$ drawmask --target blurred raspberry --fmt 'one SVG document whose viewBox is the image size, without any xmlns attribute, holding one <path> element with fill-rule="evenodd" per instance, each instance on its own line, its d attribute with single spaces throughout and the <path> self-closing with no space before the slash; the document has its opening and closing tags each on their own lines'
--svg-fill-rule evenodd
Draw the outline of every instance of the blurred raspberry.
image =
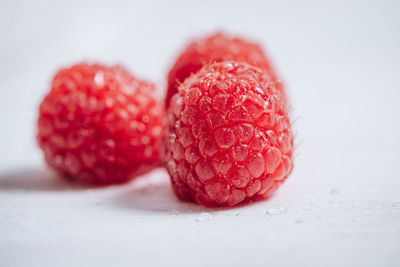
<svg viewBox="0 0 400 267">
<path fill-rule="evenodd" d="M 178 90 L 179 84 L 192 74 L 197 72 L 204 64 L 225 61 L 232 61 L 243 62 L 258 67 L 267 73 L 272 79 L 279 90 L 283 90 L 282 85 L 279 81 L 271 65 L 269 60 L 259 45 L 247 41 L 236 37 L 231 37 L 222 33 L 218 33 L 208 37 L 196 40 L 189 44 L 176 61 L 168 75 L 168 88 L 166 98 L 166 107 L 169 107 L 171 98 Z"/>
<path fill-rule="evenodd" d="M 38 130 L 37 139 L 49 165 L 66 176 L 78 181 L 105 184 L 126 182 L 134 176 L 145 172 L 159 164 L 159 149 L 163 132 L 163 107 L 153 96 L 155 89 L 153 84 L 136 79 L 125 69 L 119 66 L 107 67 L 100 65 L 79 64 L 68 68 L 60 70 L 53 79 L 51 89 L 42 102 L 39 109 Z"/>
<path fill-rule="evenodd" d="M 271 78 L 259 69 L 243 63 L 222 62 L 204 66 L 200 71 L 185 80 L 171 100 L 171 105 L 168 111 L 168 125 L 165 146 L 165 163 L 171 178 L 173 189 L 180 199 L 194 201 L 207 206 L 233 206 L 243 202 L 270 195 L 290 174 L 292 167 L 293 138 L 286 103 L 281 97 L 281 92 L 275 87 Z"/>
</svg>

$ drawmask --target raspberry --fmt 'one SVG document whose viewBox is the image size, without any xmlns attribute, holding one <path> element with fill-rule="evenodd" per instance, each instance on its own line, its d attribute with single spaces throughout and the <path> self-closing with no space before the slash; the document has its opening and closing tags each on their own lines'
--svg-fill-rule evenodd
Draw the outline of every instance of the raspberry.
<svg viewBox="0 0 400 267">
<path fill-rule="evenodd" d="M 44 153 L 47 163 L 62 174 L 75 180 L 84 182 L 105 184 L 126 182 L 136 175 L 146 172 L 155 166 L 159 165 L 159 158 L 161 138 L 163 134 L 163 108 L 152 95 L 156 89 L 153 84 L 139 80 L 129 74 L 127 70 L 120 66 L 107 67 L 95 64 L 79 64 L 68 68 L 60 70 L 53 79 L 51 89 L 40 105 L 39 112 L 37 140 Z"/>
<path fill-rule="evenodd" d="M 178 91 L 177 86 L 193 73 L 196 73 L 204 64 L 209 63 L 227 61 L 234 61 L 247 63 L 260 68 L 268 74 L 273 80 L 278 89 L 282 90 L 282 85 L 279 81 L 268 59 L 259 45 L 237 38 L 220 33 L 218 33 L 205 38 L 196 40 L 189 44 L 183 52 L 178 58 L 168 75 L 168 89 L 166 97 L 166 107 L 169 107 L 171 97 Z"/>
<path fill-rule="evenodd" d="M 281 93 L 275 86 L 271 78 L 259 69 L 246 64 L 227 61 L 204 66 L 200 71 L 185 80 L 171 100 L 171 105 L 168 111 L 168 124 L 164 152 L 165 161 L 175 193 L 183 200 L 194 201 L 207 206 L 233 206 L 243 202 L 269 196 L 290 174 L 292 167 L 293 138 L 286 103 L 281 97 Z"/>
</svg>

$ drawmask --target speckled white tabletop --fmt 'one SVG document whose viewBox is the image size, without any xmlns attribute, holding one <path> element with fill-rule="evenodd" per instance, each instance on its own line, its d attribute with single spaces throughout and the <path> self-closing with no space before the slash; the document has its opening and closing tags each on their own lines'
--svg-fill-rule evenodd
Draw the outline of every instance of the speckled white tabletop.
<svg viewBox="0 0 400 267">
<path fill-rule="evenodd" d="M 189 2 L 169 1 L 139 2 L 103 1 L 12 1 L 2 0 L 0 7 L 0 266 L 221 266 L 400 266 L 400 176 L 399 172 L 400 128 L 400 34 L 399 3 L 395 1 L 349 1 L 326 3 L 318 1 L 269 3 L 264 1 Z M 51 75 L 61 66 L 81 60 L 97 60 L 107 63 L 122 63 L 139 76 L 156 81 L 163 89 L 165 74 L 174 57 L 189 37 L 217 29 L 222 29 L 252 37 L 264 43 L 287 85 L 292 104 L 297 147 L 294 171 L 290 178 L 270 200 L 228 210 L 214 210 L 178 201 L 172 193 L 166 172 L 158 169 L 125 185 L 97 188 L 82 187 L 63 181 L 45 167 L 34 139 L 37 106 L 47 89 Z"/>
</svg>

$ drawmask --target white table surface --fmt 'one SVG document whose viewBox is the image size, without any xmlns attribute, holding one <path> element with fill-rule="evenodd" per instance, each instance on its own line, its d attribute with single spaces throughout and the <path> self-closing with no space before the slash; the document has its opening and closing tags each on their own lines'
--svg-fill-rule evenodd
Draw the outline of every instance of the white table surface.
<svg viewBox="0 0 400 267">
<path fill-rule="evenodd" d="M 131 2 L 113 1 L 14 1 L 0 0 L 0 266 L 231 266 L 400 266 L 400 129 L 399 125 L 400 105 L 400 5 L 398 1 L 311 1 L 302 2 L 228 1 L 224 2 L 152 1 Z M 248 36 L 264 43 L 286 83 L 292 104 L 297 147 L 294 171 L 290 178 L 270 200 L 228 210 L 212 210 L 178 201 L 172 193 L 166 172 L 158 169 L 125 185 L 102 188 L 87 188 L 65 182 L 46 169 L 34 138 L 38 104 L 48 88 L 51 76 L 59 67 L 85 60 L 125 64 L 135 75 L 155 81 L 164 89 L 166 73 L 175 56 L 190 37 L 219 29 Z"/>
</svg>

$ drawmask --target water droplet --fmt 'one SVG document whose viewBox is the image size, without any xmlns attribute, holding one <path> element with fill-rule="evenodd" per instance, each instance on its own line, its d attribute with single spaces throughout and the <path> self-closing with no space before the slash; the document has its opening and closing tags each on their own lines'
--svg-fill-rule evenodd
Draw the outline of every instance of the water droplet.
<svg viewBox="0 0 400 267">
<path fill-rule="evenodd" d="M 311 207 L 310 206 L 306 206 L 302 208 L 304 209 L 303 210 L 307 211 L 311 210 Z"/>
<path fill-rule="evenodd" d="M 95 75 L 94 80 L 95 84 L 99 87 L 102 87 L 104 84 L 104 74 L 103 72 L 99 72 Z"/>
<path fill-rule="evenodd" d="M 393 202 L 392 205 L 392 207 L 400 207 L 400 202 Z"/>
<path fill-rule="evenodd" d="M 202 212 L 196 219 L 197 222 L 202 222 L 211 220 L 211 214 L 207 212 Z"/>
<path fill-rule="evenodd" d="M 304 222 L 301 220 L 297 220 L 296 219 L 295 224 L 300 224 Z"/>
<path fill-rule="evenodd" d="M 255 89 L 255 90 L 264 95 L 265 95 L 265 93 L 260 87 L 256 86 Z"/>
<path fill-rule="evenodd" d="M 277 207 L 270 207 L 272 208 L 268 209 L 267 214 L 270 215 L 278 215 L 283 214 L 286 210 L 286 208 L 279 206 Z"/>
</svg>

